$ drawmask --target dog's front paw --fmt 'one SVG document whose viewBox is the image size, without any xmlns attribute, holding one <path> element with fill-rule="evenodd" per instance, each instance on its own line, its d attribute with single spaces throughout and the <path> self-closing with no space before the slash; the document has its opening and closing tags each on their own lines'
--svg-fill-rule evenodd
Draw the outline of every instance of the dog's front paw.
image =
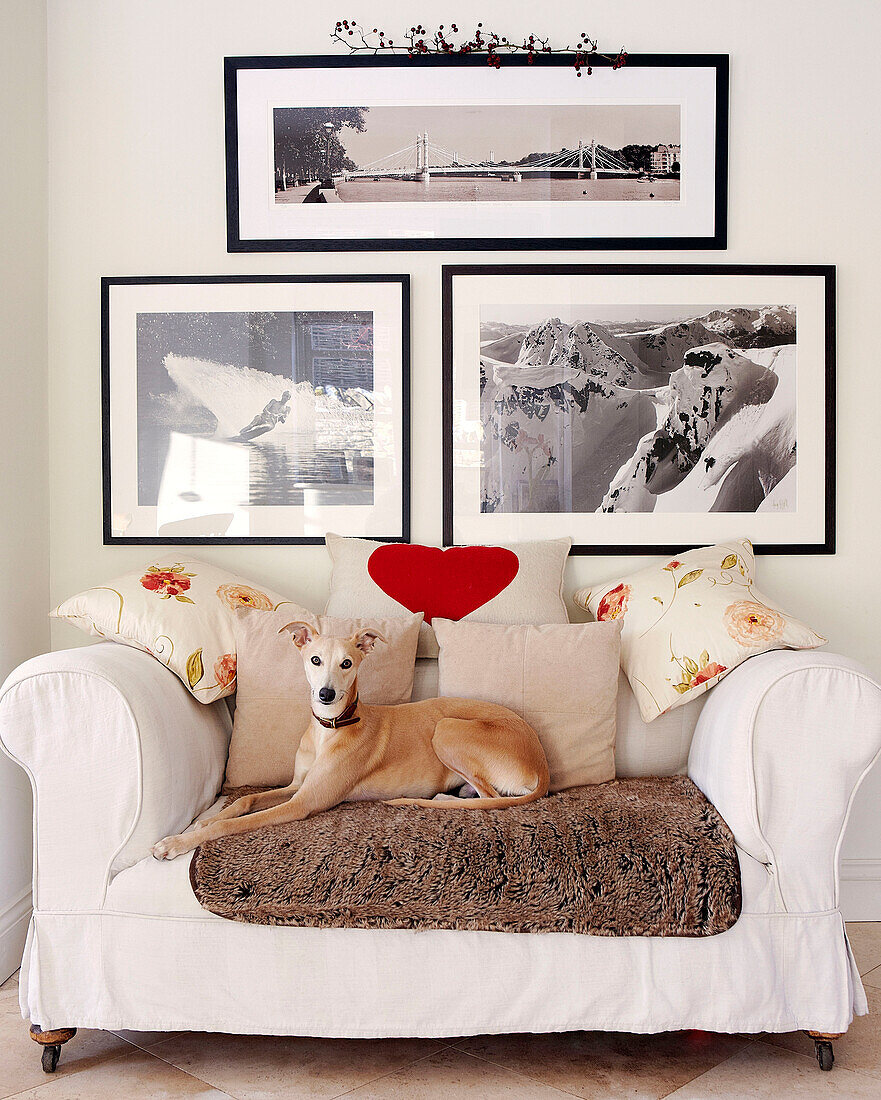
<svg viewBox="0 0 881 1100">
<path fill-rule="evenodd" d="M 186 845 L 181 836 L 167 836 L 153 845 L 151 852 L 154 858 L 158 860 L 169 860 L 175 858 L 186 850 Z"/>
</svg>

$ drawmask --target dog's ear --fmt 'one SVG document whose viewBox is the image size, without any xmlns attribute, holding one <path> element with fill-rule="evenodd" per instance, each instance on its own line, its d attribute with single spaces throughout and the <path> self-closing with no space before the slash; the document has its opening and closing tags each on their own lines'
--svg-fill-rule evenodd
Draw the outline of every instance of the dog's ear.
<svg viewBox="0 0 881 1100">
<path fill-rule="evenodd" d="M 294 643 L 300 649 L 311 642 L 318 635 L 313 630 L 309 624 L 303 621 L 293 621 L 282 627 L 278 632 L 280 634 L 285 632 L 289 632 Z"/>
<path fill-rule="evenodd" d="M 352 643 L 365 655 L 371 653 L 377 641 L 387 644 L 387 639 L 377 630 L 372 628 L 368 628 L 356 632 L 351 639 Z"/>
</svg>

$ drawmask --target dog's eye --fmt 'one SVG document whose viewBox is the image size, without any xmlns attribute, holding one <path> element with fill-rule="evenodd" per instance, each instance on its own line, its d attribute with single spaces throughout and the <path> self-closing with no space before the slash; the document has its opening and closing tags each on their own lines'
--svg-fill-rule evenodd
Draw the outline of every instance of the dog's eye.
<svg viewBox="0 0 881 1100">
<path fill-rule="evenodd" d="M 352 661 L 346 657 L 341 663 L 341 669 L 349 669 L 352 665 Z"/>
<path fill-rule="evenodd" d="M 321 664 L 321 662 L 320 658 L 316 655 L 311 658 L 311 662 L 316 666 Z"/>
</svg>

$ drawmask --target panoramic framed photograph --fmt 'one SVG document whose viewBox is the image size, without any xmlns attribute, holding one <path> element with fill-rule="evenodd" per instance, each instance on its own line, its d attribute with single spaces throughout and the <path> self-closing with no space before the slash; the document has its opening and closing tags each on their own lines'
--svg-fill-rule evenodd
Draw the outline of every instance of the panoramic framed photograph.
<svg viewBox="0 0 881 1100">
<path fill-rule="evenodd" d="M 574 554 L 670 553 L 739 536 L 751 539 L 759 553 L 834 553 L 835 544 L 835 268 L 827 266 L 637 265 L 444 266 L 443 270 L 444 544 L 505 542 L 542 537 L 572 536 Z"/>
<path fill-rule="evenodd" d="M 726 248 L 727 239 L 728 55 L 629 55 L 623 68 L 599 57 L 590 76 L 577 77 L 572 54 L 509 58 L 497 69 L 480 56 L 374 56 L 226 57 L 225 66 L 228 251 L 457 249 Z"/>
<path fill-rule="evenodd" d="M 102 278 L 103 519 L 105 544 L 321 544 L 327 530 L 386 541 L 408 541 L 410 500 L 409 407 L 409 275 L 344 275 Z"/>
</svg>

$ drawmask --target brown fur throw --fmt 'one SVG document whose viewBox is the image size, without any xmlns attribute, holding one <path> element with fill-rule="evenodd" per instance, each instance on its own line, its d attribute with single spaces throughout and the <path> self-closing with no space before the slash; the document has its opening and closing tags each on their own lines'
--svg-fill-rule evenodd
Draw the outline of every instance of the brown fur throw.
<svg viewBox="0 0 881 1100">
<path fill-rule="evenodd" d="M 333 927 L 470 929 L 515 932 L 568 932 L 610 936 L 710 936 L 729 929 L 737 920 L 741 906 L 739 866 L 732 835 L 720 815 L 688 778 L 678 776 L 621 780 L 569 790 L 526 805 L 495 810 L 392 807 L 376 802 L 347 803 L 308 819 L 209 842 L 194 852 L 189 877 L 200 905 L 221 916 L 248 923 Z"/>
</svg>

